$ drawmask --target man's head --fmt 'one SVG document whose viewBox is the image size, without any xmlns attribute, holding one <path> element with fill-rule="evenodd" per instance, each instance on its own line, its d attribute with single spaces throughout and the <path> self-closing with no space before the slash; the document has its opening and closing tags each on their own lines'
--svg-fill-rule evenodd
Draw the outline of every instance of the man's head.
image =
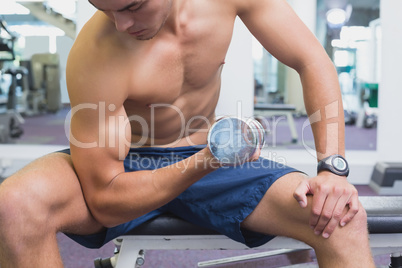
<svg viewBox="0 0 402 268">
<path fill-rule="evenodd" d="M 113 21 L 117 30 L 121 32 L 126 32 L 139 40 L 148 40 L 153 38 L 163 27 L 170 13 L 173 0 L 88 0 L 94 7 L 103 12 Z"/>
</svg>

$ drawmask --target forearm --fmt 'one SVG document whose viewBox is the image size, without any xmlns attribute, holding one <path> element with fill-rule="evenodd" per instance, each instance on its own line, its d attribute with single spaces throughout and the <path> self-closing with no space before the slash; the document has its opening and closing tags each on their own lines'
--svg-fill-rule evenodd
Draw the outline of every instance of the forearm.
<svg viewBox="0 0 402 268">
<path fill-rule="evenodd" d="M 121 173 L 114 178 L 109 185 L 95 195 L 97 200 L 92 202 L 93 206 L 90 208 L 96 219 L 106 226 L 112 226 L 120 224 L 136 218 L 160 207 L 164 205 L 179 195 L 190 186 L 207 174 L 217 169 L 220 165 L 212 156 L 207 148 L 194 155 L 175 164 L 151 171 L 140 171 Z"/>
<path fill-rule="evenodd" d="M 330 155 L 335 154 L 344 155 L 345 151 L 344 146 L 344 115 L 342 102 L 342 98 L 339 86 L 337 74 L 331 61 L 327 59 L 305 67 L 300 73 L 302 83 L 304 90 L 304 98 L 307 113 L 309 117 L 314 137 L 318 161 Z"/>
</svg>

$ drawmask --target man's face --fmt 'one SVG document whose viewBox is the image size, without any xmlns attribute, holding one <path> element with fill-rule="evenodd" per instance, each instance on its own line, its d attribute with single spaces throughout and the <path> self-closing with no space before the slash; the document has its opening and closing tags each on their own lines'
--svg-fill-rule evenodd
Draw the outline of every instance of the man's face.
<svg viewBox="0 0 402 268">
<path fill-rule="evenodd" d="M 125 32 L 140 40 L 147 40 L 151 39 L 160 31 L 169 15 L 170 9 L 171 11 L 172 0 L 89 0 L 90 3 L 96 8 L 104 12 L 114 23 L 117 30 L 121 32 Z"/>
</svg>

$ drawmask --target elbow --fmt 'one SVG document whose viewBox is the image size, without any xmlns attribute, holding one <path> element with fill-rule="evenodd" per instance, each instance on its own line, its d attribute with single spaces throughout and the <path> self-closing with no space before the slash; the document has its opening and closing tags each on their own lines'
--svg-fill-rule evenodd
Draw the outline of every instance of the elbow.
<svg viewBox="0 0 402 268">
<path fill-rule="evenodd" d="M 108 215 L 102 211 L 98 210 L 94 210 L 97 212 L 92 213 L 93 216 L 96 221 L 98 222 L 103 226 L 107 228 L 112 228 L 122 223 L 119 222 L 115 220 L 117 219 L 115 219 L 109 215 Z"/>
<path fill-rule="evenodd" d="M 117 215 L 113 213 L 113 204 L 107 200 L 107 199 L 104 195 L 100 194 L 96 194 L 87 199 L 87 205 L 91 214 L 95 220 L 101 224 L 103 226 L 107 228 L 111 228 L 116 226 L 122 223 L 119 219 Z"/>
</svg>

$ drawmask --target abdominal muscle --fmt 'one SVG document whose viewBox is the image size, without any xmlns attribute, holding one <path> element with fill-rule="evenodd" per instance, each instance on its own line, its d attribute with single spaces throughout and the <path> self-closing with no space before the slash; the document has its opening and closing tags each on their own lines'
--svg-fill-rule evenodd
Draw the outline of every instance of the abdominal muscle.
<svg viewBox="0 0 402 268">
<path fill-rule="evenodd" d="M 133 140 L 131 147 L 135 148 L 142 147 L 162 147 L 166 148 L 170 147 L 174 147 L 193 146 L 197 145 L 206 144 L 207 138 L 207 132 L 201 131 L 200 132 L 194 133 L 188 136 L 183 137 L 176 140 L 172 142 L 169 142 L 169 139 L 165 140 L 159 140 L 148 138 L 146 138 L 144 143 L 144 137 L 139 136 L 135 135 L 132 135 L 132 142 Z"/>
<path fill-rule="evenodd" d="M 177 101 L 172 104 L 160 104 L 132 105 L 138 107 L 144 107 L 141 109 L 130 109 L 131 105 L 125 104 L 125 106 L 129 119 L 132 114 L 139 120 L 130 120 L 131 132 L 131 147 L 176 147 L 200 145 L 207 143 L 207 137 L 209 129 L 215 121 L 215 109 L 218 95 L 217 91 L 201 90 L 203 97 L 193 98 L 179 97 L 179 101 Z"/>
<path fill-rule="evenodd" d="M 155 125 L 151 126 L 149 135 L 141 135 L 144 133 L 139 133 L 137 134 L 134 130 L 131 136 L 131 147 L 174 147 L 191 146 L 205 144 L 207 143 L 207 137 L 210 126 L 214 123 L 214 116 L 213 116 L 207 120 L 209 121 L 199 125 L 197 129 L 196 126 L 189 126 L 189 124 L 171 124 L 160 126 Z"/>
</svg>

